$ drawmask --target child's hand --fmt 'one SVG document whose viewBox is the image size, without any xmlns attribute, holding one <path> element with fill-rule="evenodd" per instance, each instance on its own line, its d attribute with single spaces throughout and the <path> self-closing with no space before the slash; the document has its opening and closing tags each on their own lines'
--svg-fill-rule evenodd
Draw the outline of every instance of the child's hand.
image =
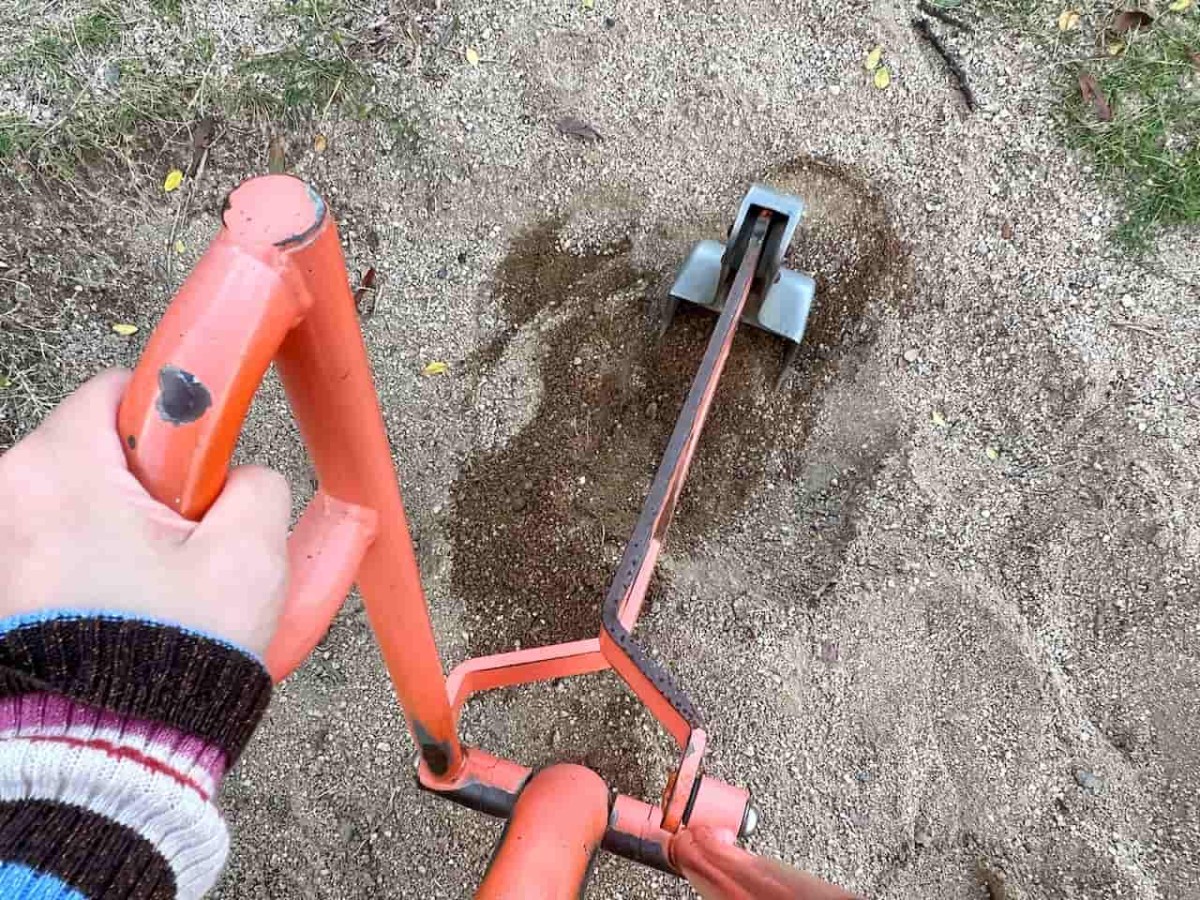
<svg viewBox="0 0 1200 900">
<path fill-rule="evenodd" d="M 56 609 L 128 612 L 196 629 L 262 654 L 274 633 L 287 582 L 286 540 L 290 509 L 287 481 L 271 470 L 249 466 L 233 469 L 224 490 L 200 524 L 187 521 L 149 496 L 127 469 L 116 426 L 117 410 L 129 373 L 110 371 L 97 376 L 61 403 L 34 432 L 0 457 L 0 617 Z"/>
</svg>

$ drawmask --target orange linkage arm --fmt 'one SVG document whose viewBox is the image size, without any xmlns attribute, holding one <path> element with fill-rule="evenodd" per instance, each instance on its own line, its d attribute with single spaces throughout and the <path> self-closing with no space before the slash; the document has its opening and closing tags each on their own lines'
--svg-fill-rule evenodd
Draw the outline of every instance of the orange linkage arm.
<svg viewBox="0 0 1200 900">
<path fill-rule="evenodd" d="M 393 466 L 392 457 L 360 333 L 336 227 L 323 202 L 304 182 L 289 176 L 271 175 L 243 182 L 226 200 L 220 232 L 181 289 L 149 341 L 120 408 L 118 426 L 131 470 L 154 497 L 190 519 L 200 519 L 220 492 L 248 406 L 269 364 L 274 360 L 321 484 L 289 540 L 290 582 L 280 630 L 267 655 L 267 664 L 277 681 L 290 673 L 322 638 L 351 584 L 358 583 L 372 627 L 426 766 L 440 778 L 460 769 L 463 760 Z"/>
</svg>

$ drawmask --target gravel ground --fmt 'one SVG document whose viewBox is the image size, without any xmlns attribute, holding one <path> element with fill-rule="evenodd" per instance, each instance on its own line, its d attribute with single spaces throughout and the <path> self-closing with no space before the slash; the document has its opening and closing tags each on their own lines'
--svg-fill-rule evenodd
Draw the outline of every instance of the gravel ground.
<svg viewBox="0 0 1200 900">
<path fill-rule="evenodd" d="M 381 286 L 365 326 L 441 646 L 450 664 L 481 652 L 594 634 L 600 600 L 706 337 L 708 321 L 688 315 L 658 344 L 650 311 L 694 239 L 722 236 L 747 185 L 760 180 L 800 195 L 811 205 L 793 263 L 817 276 L 820 295 L 802 360 L 782 391 L 773 389 L 780 349 L 760 334 L 740 335 L 641 629 L 705 712 L 712 741 L 709 771 L 753 790 L 764 821 L 751 846 L 876 898 L 1200 898 L 1200 757 L 1191 733 L 1200 717 L 1200 515 L 1200 237 L 1168 232 L 1145 260 L 1127 259 L 1106 237 L 1119 213 L 1061 145 L 1047 114 L 1050 68 L 1037 43 L 997 27 L 952 39 L 983 105 L 968 115 L 937 57 L 911 32 L 907 3 L 596 1 L 595 10 L 514 0 L 477 5 L 452 0 L 406 15 L 426 47 L 419 72 L 396 77 L 424 132 L 420 151 L 397 157 L 368 125 L 322 121 L 329 150 L 310 152 L 310 132 L 292 135 L 288 163 L 325 193 L 341 221 L 353 270 L 375 266 Z M 224 793 L 236 846 L 219 898 L 462 897 L 478 882 L 500 826 L 416 790 L 411 748 L 358 600 L 352 597 L 312 662 L 280 688 L 265 725 Z M 160 247 L 176 211 L 151 182 L 117 196 L 26 195 L 10 184 L 5 256 L 29 285 L 73 313 L 60 345 L 62 381 L 73 384 L 102 362 L 127 362 L 213 228 L 221 195 L 262 162 L 245 134 L 219 142 L 180 235 L 189 249 L 168 275 Z M 464 715 L 469 740 L 533 766 L 562 758 L 587 762 L 624 791 L 656 796 L 672 756 L 669 744 L 616 678 L 606 675 L 485 696 Z M 310 477 L 283 399 L 271 383 L 254 410 L 240 453 L 285 469 L 302 495 Z M 592 880 L 589 897 L 690 896 L 685 885 L 606 857 Z M 880 42 L 895 82 L 876 91 L 861 59 Z M 591 122 L 603 139 L 584 143 L 555 130 L 564 115 Z M 106 332 L 116 319 L 147 325 L 132 344 Z M 449 363 L 447 376 L 420 377 L 431 359 Z M 439 50 L 437 36 L 455 19 L 460 30 Z M 479 48 L 478 67 L 460 58 L 467 43 Z"/>
</svg>

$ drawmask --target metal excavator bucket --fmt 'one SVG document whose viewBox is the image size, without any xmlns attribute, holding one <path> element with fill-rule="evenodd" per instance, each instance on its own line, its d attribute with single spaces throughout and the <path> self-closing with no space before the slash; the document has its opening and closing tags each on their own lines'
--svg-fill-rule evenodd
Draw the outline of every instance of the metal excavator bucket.
<svg viewBox="0 0 1200 900">
<path fill-rule="evenodd" d="M 804 211 L 804 203 L 797 197 L 779 192 L 765 185 L 754 184 L 743 200 L 727 241 L 704 240 L 696 244 L 679 270 L 670 291 L 662 327 L 664 332 L 673 319 L 681 300 L 720 313 L 725 307 L 733 277 L 740 267 L 756 221 L 765 213 L 769 215 L 770 223 L 750 295 L 740 320 L 782 338 L 786 342 L 785 355 L 778 381 L 781 385 L 798 352 L 815 294 L 815 281 L 809 274 L 782 268 L 783 261 Z"/>
</svg>

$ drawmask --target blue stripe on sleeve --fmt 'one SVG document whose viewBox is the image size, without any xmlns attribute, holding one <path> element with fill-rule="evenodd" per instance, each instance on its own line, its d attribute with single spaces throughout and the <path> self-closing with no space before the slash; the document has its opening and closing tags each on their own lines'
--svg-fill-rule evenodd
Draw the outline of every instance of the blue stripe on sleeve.
<svg viewBox="0 0 1200 900">
<path fill-rule="evenodd" d="M 21 864 L 10 862 L 0 862 L 0 896 L 8 900 L 87 900 L 86 897 L 51 874 L 39 872 Z"/>
</svg>

